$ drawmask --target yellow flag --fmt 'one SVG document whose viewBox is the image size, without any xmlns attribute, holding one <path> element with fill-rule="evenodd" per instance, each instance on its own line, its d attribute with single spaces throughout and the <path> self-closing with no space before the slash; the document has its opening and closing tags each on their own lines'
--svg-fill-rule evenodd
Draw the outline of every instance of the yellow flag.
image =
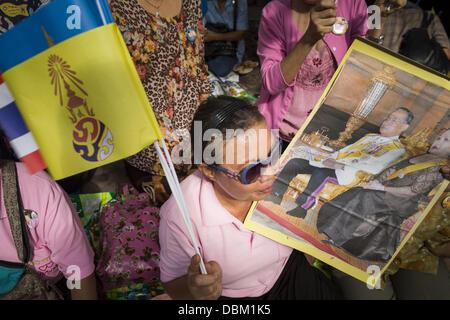
<svg viewBox="0 0 450 320">
<path fill-rule="evenodd" d="M 133 155 L 162 137 L 158 125 L 132 61 L 116 24 L 112 23 L 83 33 L 53 46 L 51 34 L 42 28 L 50 48 L 15 66 L 4 73 L 3 77 L 8 84 L 27 125 L 33 133 L 51 175 L 57 180 Z"/>
</svg>

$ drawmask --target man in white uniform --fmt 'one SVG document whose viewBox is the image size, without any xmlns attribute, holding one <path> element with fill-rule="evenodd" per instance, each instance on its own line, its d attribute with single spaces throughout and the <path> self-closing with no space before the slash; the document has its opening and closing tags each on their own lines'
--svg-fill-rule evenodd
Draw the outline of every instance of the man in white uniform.
<svg viewBox="0 0 450 320">
<path fill-rule="evenodd" d="M 332 154 L 329 158 L 323 157 L 316 157 L 308 161 L 300 158 L 295 158 L 289 161 L 282 170 L 272 188 L 272 192 L 265 200 L 280 204 L 291 180 L 298 174 L 311 174 L 311 177 L 304 191 L 297 197 L 296 201 L 299 206 L 287 212 L 288 215 L 304 218 L 308 209 L 315 203 L 315 198 L 324 187 L 326 183 L 334 183 L 347 186 L 355 181 L 357 172 L 361 170 L 373 175 L 377 174 L 387 167 L 404 154 L 405 150 L 398 137 L 407 130 L 414 117 L 411 111 L 401 106 L 392 112 L 383 122 L 380 127 L 380 134 L 368 134 L 356 142 Z"/>
</svg>

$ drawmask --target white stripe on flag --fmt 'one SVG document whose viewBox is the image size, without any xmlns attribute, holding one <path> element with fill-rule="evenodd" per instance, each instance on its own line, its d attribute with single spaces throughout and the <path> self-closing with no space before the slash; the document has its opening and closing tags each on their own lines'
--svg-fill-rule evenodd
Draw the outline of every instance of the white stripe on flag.
<svg viewBox="0 0 450 320">
<path fill-rule="evenodd" d="M 15 152 L 17 157 L 21 158 L 39 149 L 38 148 L 38 147 L 31 132 L 29 132 L 11 141 L 10 142 L 11 146 Z"/>
<path fill-rule="evenodd" d="M 5 83 L 4 83 L 0 85 L 0 109 L 8 105 L 13 102 L 14 102 L 14 99 L 11 94 L 8 88 Z"/>
</svg>

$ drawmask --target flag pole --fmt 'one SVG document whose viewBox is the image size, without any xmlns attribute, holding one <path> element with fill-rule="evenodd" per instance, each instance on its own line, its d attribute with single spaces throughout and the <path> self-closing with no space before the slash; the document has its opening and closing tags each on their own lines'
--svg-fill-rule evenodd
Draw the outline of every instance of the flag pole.
<svg viewBox="0 0 450 320">
<path fill-rule="evenodd" d="M 164 139 L 162 139 L 161 142 L 164 151 L 165 157 L 168 163 L 171 170 L 172 175 L 175 186 L 177 189 L 178 195 L 181 201 L 181 203 L 185 211 L 185 215 L 190 228 L 193 230 L 191 225 L 189 213 L 187 209 L 187 206 L 185 202 L 177 175 L 170 155 L 168 150 Z M 203 260 L 200 255 L 201 260 L 200 261 L 200 268 L 202 269 L 202 273 L 206 275 L 206 267 L 205 269 Z M 194 243 L 196 247 L 198 247 L 195 241 L 196 241 L 195 236 L 193 239 L 193 243 Z M 192 235 L 194 235 L 193 232 L 192 230 Z"/>
<path fill-rule="evenodd" d="M 108 24 L 107 23 L 105 16 L 103 12 L 102 7 L 100 3 L 100 0 L 96 0 L 96 2 L 101 18 L 104 25 Z"/>
<path fill-rule="evenodd" d="M 185 224 L 194 247 L 195 252 L 199 255 L 200 259 L 200 267 L 202 274 L 207 274 L 206 268 L 204 264 L 203 260 L 198 248 L 198 244 L 192 226 L 187 208 L 181 190 L 178 179 L 171 160 L 170 156 L 167 156 L 167 161 L 158 143 L 160 141 L 164 147 L 165 145 L 164 139 L 154 142 L 154 145 L 156 149 L 171 190 L 184 221 Z M 167 147 L 165 147 L 166 154 L 168 155 Z M 168 163 L 170 161 L 170 169 Z"/>
</svg>

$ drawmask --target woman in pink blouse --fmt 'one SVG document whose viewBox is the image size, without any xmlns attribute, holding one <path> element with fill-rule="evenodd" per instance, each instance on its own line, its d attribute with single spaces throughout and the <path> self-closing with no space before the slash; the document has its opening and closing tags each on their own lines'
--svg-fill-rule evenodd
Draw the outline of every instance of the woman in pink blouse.
<svg viewBox="0 0 450 320">
<path fill-rule="evenodd" d="M 252 203 L 264 198 L 269 194 L 275 178 L 267 169 L 279 147 L 279 141 L 272 136 L 262 115 L 248 102 L 235 98 L 223 97 L 210 98 L 200 106 L 194 117 L 194 121 L 201 121 L 201 137 L 205 137 L 206 132 L 218 131 L 225 137 L 229 137 L 229 130 L 235 130 L 232 138 L 215 144 L 211 140 L 201 141 L 200 153 L 204 157 L 196 172 L 185 179 L 181 184 L 182 193 L 186 202 L 200 254 L 203 258 L 208 274 L 200 274 L 199 264 L 200 260 L 190 239 L 173 196 L 163 205 L 160 212 L 161 218 L 159 233 L 161 248 L 160 262 L 161 280 L 168 294 L 174 299 L 241 299 L 246 298 L 267 300 L 284 299 L 337 299 L 338 293 L 332 282 L 320 271 L 309 264 L 304 254 L 247 229 L 243 224 Z M 224 159 L 204 159 L 213 145 L 215 155 L 226 155 Z M 252 140 L 258 147 L 257 155 L 250 152 Z M 248 136 L 236 130 L 242 130 L 256 135 Z M 195 143 L 195 128 L 193 124 L 192 136 Z"/>
<path fill-rule="evenodd" d="M 79 218 L 66 193 L 43 171 L 33 175 L 29 174 L 23 163 L 16 163 L 17 176 L 31 249 L 30 267 L 45 279 L 55 284 L 66 284 L 63 278 L 79 277 L 81 287 L 75 287 L 70 290 L 71 300 L 97 300 L 94 258 L 94 253 L 90 245 Z M 10 226 L 4 196 L 7 191 L 0 182 L 0 260 L 13 263 L 20 263 Z M 0 181 L 2 176 L 3 163 L 0 167 Z M 4 283 L 0 283 L 1 288 Z"/>
<path fill-rule="evenodd" d="M 368 30 L 367 23 L 367 7 L 364 0 L 341 0 L 336 4 L 334 0 L 274 0 L 267 4 L 263 10 L 259 31 L 258 53 L 261 63 L 262 86 L 258 105 L 259 111 L 263 114 L 270 128 L 275 129 L 280 129 L 280 136 L 285 141 L 290 141 L 309 115 L 354 39 L 359 36 L 367 37 L 381 43 L 382 28 L 387 15 L 404 6 L 407 0 L 377 0 L 375 4 L 381 8 L 381 28 Z M 348 28 L 344 34 L 338 35 L 332 33 L 333 25 L 336 21 L 336 17 L 342 17 L 348 22 Z"/>
</svg>

